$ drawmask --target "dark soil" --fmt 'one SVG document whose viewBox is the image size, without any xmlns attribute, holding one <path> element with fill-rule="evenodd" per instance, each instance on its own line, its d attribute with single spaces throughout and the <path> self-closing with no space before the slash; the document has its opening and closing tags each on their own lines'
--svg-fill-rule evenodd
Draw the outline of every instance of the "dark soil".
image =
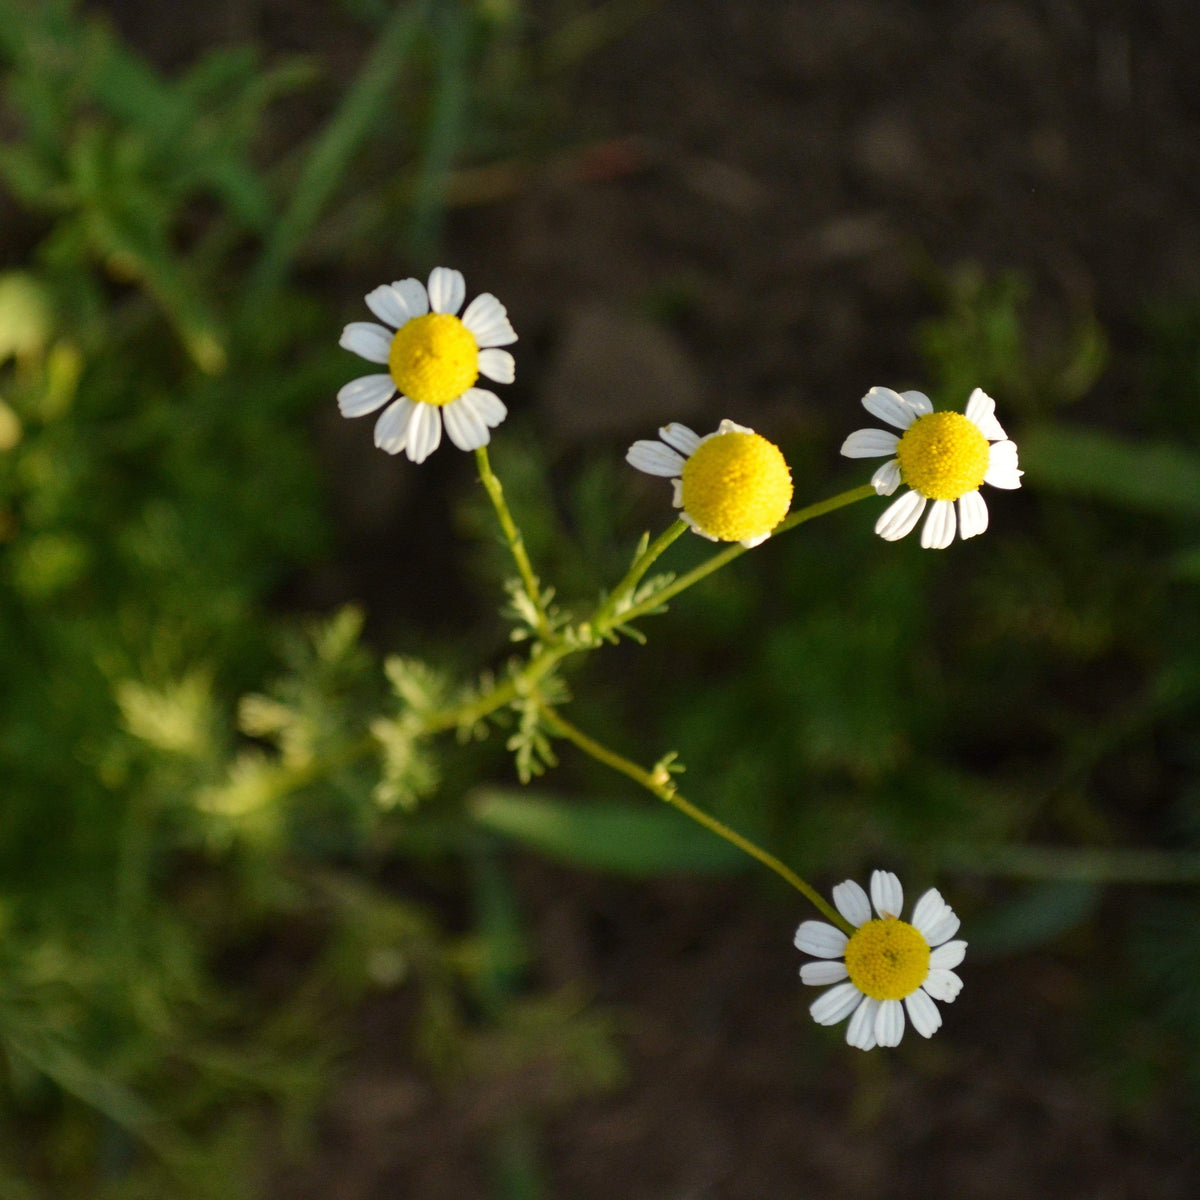
<svg viewBox="0 0 1200 1200">
<path fill-rule="evenodd" d="M 445 259 L 504 295 L 531 360 L 520 385 L 546 431 L 564 445 L 588 436 L 622 440 L 676 416 L 819 431 L 835 406 L 844 416 L 871 384 L 921 385 L 912 331 L 935 308 L 928 281 L 962 259 L 1027 272 L 1049 321 L 1094 306 L 1119 351 L 1131 349 L 1146 298 L 1200 296 L 1200 6 L 1189 0 L 898 3 L 894 0 L 665 0 L 587 57 L 577 79 L 558 93 L 577 143 L 609 145 L 568 170 L 546 168 L 504 200 L 451 213 Z M 533 926 L 538 987 L 573 986 L 616 1020 L 627 1074 L 615 1091 L 554 1105 L 538 1136 L 549 1195 L 577 1200 L 735 1200 L 766 1197 L 1160 1198 L 1192 1196 L 1200 1161 L 1184 1110 L 1153 1096 L 1117 1106 L 1102 1047 L 1082 1034 L 1098 977 L 1065 955 L 968 966 L 966 990 L 931 1043 L 910 1036 L 897 1053 L 861 1055 L 809 1021 L 790 936 L 803 913 L 789 899 L 751 883 L 619 883 L 521 862 L 521 897 Z M 545 1082 L 533 1066 L 475 1088 L 439 1090 L 410 1053 L 412 1001 L 403 991 L 363 1009 L 355 1051 L 329 1097 L 315 1158 L 300 1169 L 279 1167 L 271 1194 L 281 1200 L 459 1200 L 489 1196 L 491 1128 L 525 1104 L 546 1111 Z M 292 47 L 287 5 L 240 5 L 237 26 L 191 36 L 268 36 Z M 322 6 L 292 5 L 317 46 Z M 669 333 L 645 318 L 648 305 L 675 303 Z M 1103 383 L 1096 403 L 1119 408 L 1120 370 Z M 132 27 L 152 9 L 119 5 Z"/>
<path fill-rule="evenodd" d="M 284 1174 L 279 1194 L 293 1200 L 488 1197 L 493 1132 L 524 1105 L 551 1112 L 540 1140 L 550 1196 L 594 1200 L 617 1194 L 633 1200 L 887 1196 L 898 1199 L 1043 1197 L 1164 1199 L 1190 1197 L 1200 1164 L 1186 1116 L 1164 1104 L 1115 1113 L 1101 1046 L 1085 1046 L 1079 1027 L 1090 983 L 1079 968 L 1051 956 L 969 967 L 967 987 L 930 1043 L 910 1034 L 896 1052 L 863 1054 L 842 1045 L 841 1032 L 812 1027 L 790 942 L 798 912 L 790 902 L 757 898 L 745 887 L 696 883 L 616 884 L 527 863 L 520 876 L 534 916 L 544 984 L 570 986 L 616 1017 L 628 1070 L 626 1082 L 608 1095 L 549 1107 L 541 1063 L 490 1083 L 438 1092 L 405 1051 L 411 1012 L 403 997 L 378 1003 L 363 1013 L 362 1044 L 328 1103 L 318 1160 L 301 1172 Z"/>
</svg>

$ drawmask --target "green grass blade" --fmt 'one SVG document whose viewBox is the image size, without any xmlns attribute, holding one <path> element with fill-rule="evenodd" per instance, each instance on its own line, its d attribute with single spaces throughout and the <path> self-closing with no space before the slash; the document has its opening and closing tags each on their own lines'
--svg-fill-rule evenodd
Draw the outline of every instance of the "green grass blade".
<svg viewBox="0 0 1200 1200">
<path fill-rule="evenodd" d="M 1027 474 L 1026 485 L 1069 494 L 1093 497 L 1130 510 L 1177 518 L 1200 517 L 1200 453 L 1178 444 L 1126 441 L 1103 432 L 1060 425 L 1044 425 L 1024 432 L 1019 441 L 1021 464 Z"/>
<path fill-rule="evenodd" d="M 427 0 L 417 0 L 398 8 L 384 28 L 373 54 L 306 158 L 290 202 L 275 227 L 252 274 L 246 294 L 246 307 L 249 312 L 258 307 L 280 286 L 291 261 L 320 216 L 335 188 L 341 181 L 358 146 L 385 109 L 392 86 L 408 60 L 414 41 L 427 16 Z"/>
<path fill-rule="evenodd" d="M 444 211 L 445 181 L 461 138 L 464 118 L 467 111 L 467 57 L 470 17 L 466 8 L 454 0 L 438 5 L 435 24 L 436 82 L 424 156 L 415 188 L 411 239 L 418 256 L 427 256 L 436 244 Z"/>
</svg>

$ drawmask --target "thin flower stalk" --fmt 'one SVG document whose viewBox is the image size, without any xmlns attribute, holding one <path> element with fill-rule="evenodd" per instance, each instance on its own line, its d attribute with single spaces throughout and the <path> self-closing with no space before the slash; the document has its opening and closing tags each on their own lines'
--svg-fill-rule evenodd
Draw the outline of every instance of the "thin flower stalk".
<svg viewBox="0 0 1200 1200">
<path fill-rule="evenodd" d="M 522 535 L 512 516 L 505 500 L 501 483 L 491 468 L 486 447 L 479 447 L 474 451 L 482 482 L 491 502 L 527 594 L 537 613 L 538 634 L 547 642 L 553 639 L 553 632 L 546 618 L 539 580 L 533 569 L 527 553 Z"/>
<path fill-rule="evenodd" d="M 623 623 L 644 615 L 747 552 L 751 548 L 740 544 L 727 547 L 662 589 L 646 600 L 622 613 L 619 620 Z M 876 494 L 874 487 L 868 484 L 847 491 L 793 512 L 782 520 L 772 533 L 776 536 L 810 520 Z M 603 625 L 597 621 L 600 633 L 604 631 Z"/>
<path fill-rule="evenodd" d="M 627 573 L 597 610 L 592 620 L 593 625 L 605 625 L 618 609 L 623 601 L 632 594 L 648 570 L 667 548 L 672 544 L 690 527 L 681 519 L 672 524 L 639 555 Z"/>
<path fill-rule="evenodd" d="M 654 611 L 658 606 L 728 564 L 748 550 L 740 545 L 729 546 L 645 600 L 615 615 L 614 609 L 622 591 L 628 592 L 631 576 L 634 587 L 651 564 L 688 526 L 677 521 L 648 548 L 618 587 L 591 617 L 546 638 L 533 652 L 521 670 L 465 704 L 430 715 L 425 722 L 426 731 L 431 734 L 476 723 L 511 703 L 568 656 L 593 648 L 596 641 L 626 622 Z M 793 512 L 776 527 L 776 535 L 815 518 L 876 494 L 869 483 Z M 505 505 L 502 509 L 516 536 L 509 542 L 525 554 L 519 533 Z M 530 577 L 536 588 L 536 579 L 529 568 Z M 530 584 L 522 573 L 526 588 Z"/>
<path fill-rule="evenodd" d="M 539 705 L 539 711 L 546 726 L 551 732 L 568 740 L 589 756 L 628 777 L 683 814 L 761 863 L 802 894 L 828 919 L 849 935 L 853 928 L 819 893 L 777 857 L 685 799 L 676 789 L 666 768 L 661 767 L 651 772 L 599 743 L 569 722 L 549 705 Z"/>
</svg>

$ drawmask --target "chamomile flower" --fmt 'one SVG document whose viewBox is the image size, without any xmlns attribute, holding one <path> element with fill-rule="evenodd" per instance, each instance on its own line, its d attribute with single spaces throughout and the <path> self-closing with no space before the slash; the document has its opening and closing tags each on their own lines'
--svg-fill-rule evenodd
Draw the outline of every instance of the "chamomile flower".
<svg viewBox="0 0 1200 1200">
<path fill-rule="evenodd" d="M 658 430 L 661 441 L 639 440 L 627 451 L 626 462 L 644 473 L 671 479 L 674 489 L 673 504 L 695 532 L 713 541 L 739 542 L 749 548 L 766 540 L 788 511 L 792 496 L 791 473 L 778 447 L 751 430 L 724 419 L 714 433 L 701 437 L 682 424 L 672 423 Z"/>
<path fill-rule="evenodd" d="M 513 355 L 500 348 L 518 340 L 503 305 L 490 293 L 478 294 L 458 317 L 465 297 L 465 278 L 459 271 L 437 266 L 429 275 L 428 288 L 414 277 L 379 286 L 365 297 L 368 307 L 384 324 L 356 322 L 346 325 L 338 344 L 372 363 L 387 364 L 387 373 L 365 375 L 348 383 L 337 392 L 340 412 L 347 417 L 363 416 L 384 408 L 375 425 L 374 444 L 392 455 L 404 450 L 411 461 L 421 463 L 439 446 L 443 428 L 455 447 L 472 451 L 489 443 L 490 429 L 502 423 L 508 410 L 492 391 L 474 386 L 480 376 L 498 383 L 512 383 L 515 371 Z"/>
<path fill-rule="evenodd" d="M 910 488 L 886 509 L 875 525 L 875 532 L 887 540 L 899 540 L 913 529 L 930 501 L 932 505 L 919 539 L 923 548 L 946 548 L 957 533 L 964 539 L 983 533 L 988 524 L 988 509 L 979 489 L 983 483 L 1008 490 L 1020 487 L 1017 450 L 995 417 L 993 399 L 977 387 L 970 395 L 964 414 L 948 411 L 935 412 L 927 395 L 913 391 L 899 393 L 884 387 L 873 387 L 861 401 L 868 412 L 902 431 L 900 435 L 880 429 L 860 429 L 846 438 L 840 453 L 851 458 L 889 456 L 889 460 L 874 473 L 871 482 L 879 495 L 891 495 L 902 482 Z"/>
<path fill-rule="evenodd" d="M 962 979 L 952 970 L 962 962 L 967 942 L 949 939 L 958 931 L 960 920 L 936 889 L 929 890 L 915 903 L 911 923 L 898 919 L 903 906 L 903 890 L 897 876 L 876 869 L 870 880 L 870 900 L 859 884 L 849 879 L 833 888 L 834 906 L 855 929 L 851 936 L 827 922 L 808 920 L 799 925 L 794 939 L 797 948 L 820 959 L 800 968 L 802 982 L 817 986 L 834 984 L 810 1006 L 815 1022 L 829 1026 L 849 1017 L 846 1042 L 863 1050 L 900 1044 L 905 1026 L 905 1010 L 917 1032 L 928 1039 L 941 1025 L 942 1017 L 934 1001 L 953 1002 L 962 988 Z"/>
</svg>

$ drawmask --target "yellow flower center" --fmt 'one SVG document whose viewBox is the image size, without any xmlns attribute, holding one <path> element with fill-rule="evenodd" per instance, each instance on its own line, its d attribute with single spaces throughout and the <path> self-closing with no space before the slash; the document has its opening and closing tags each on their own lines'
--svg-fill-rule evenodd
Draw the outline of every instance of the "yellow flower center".
<svg viewBox="0 0 1200 1200">
<path fill-rule="evenodd" d="M 990 454 L 989 443 L 977 426 L 961 414 L 950 412 L 935 412 L 917 418 L 900 439 L 897 454 L 904 482 L 925 497 L 935 500 L 954 500 L 979 488 L 988 469 Z"/>
<path fill-rule="evenodd" d="M 845 963 L 851 982 L 865 995 L 878 1000 L 902 999 L 916 991 L 929 975 L 930 947 L 921 933 L 910 924 L 894 917 L 867 921 L 850 938 L 845 949 Z"/>
<path fill-rule="evenodd" d="M 442 407 L 460 396 L 477 380 L 479 350 L 474 338 L 457 316 L 431 313 L 408 321 L 396 333 L 392 341 L 388 362 L 389 372 L 399 391 L 416 402 Z"/>
<path fill-rule="evenodd" d="M 682 472 L 682 504 L 685 511 L 704 532 L 720 540 L 737 542 L 761 537 L 771 531 L 786 515 L 792 499 L 792 483 L 789 469 L 779 449 L 764 438 L 754 433 L 730 431 L 705 440 L 688 458 Z"/>
</svg>

